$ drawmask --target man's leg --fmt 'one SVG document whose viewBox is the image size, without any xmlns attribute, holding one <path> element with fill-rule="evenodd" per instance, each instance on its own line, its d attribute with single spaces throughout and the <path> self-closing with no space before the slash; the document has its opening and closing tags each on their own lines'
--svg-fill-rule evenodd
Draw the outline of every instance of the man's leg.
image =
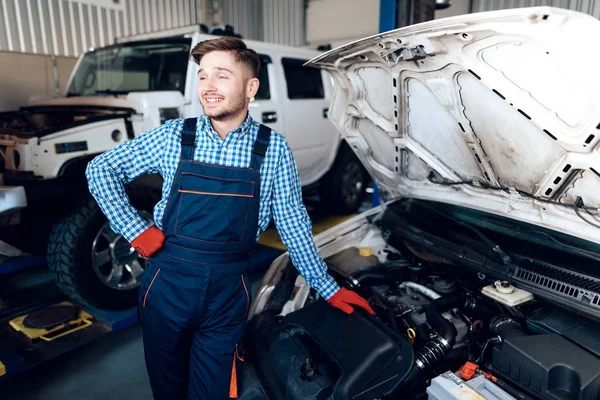
<svg viewBox="0 0 600 400">
<path fill-rule="evenodd" d="M 250 297 L 247 277 L 238 276 L 212 277 L 208 292 L 206 312 L 206 317 L 198 330 L 194 334 L 190 358 L 190 375 L 189 400 L 195 400 L 206 399 L 223 400 L 236 397 L 237 379 L 244 356 L 243 340 Z"/>
<path fill-rule="evenodd" d="M 187 400 L 189 367 L 189 355 L 191 340 L 191 335 L 183 331 L 177 331 L 164 319 L 162 315 L 153 311 L 143 310 L 142 320 L 144 352 L 147 371 L 155 400 Z"/>
<path fill-rule="evenodd" d="M 187 400 L 189 382 L 189 356 L 193 332 L 187 329 L 187 322 L 192 313 L 195 300 L 184 294 L 188 291 L 183 288 L 177 277 L 170 272 L 153 268 L 152 275 L 153 281 L 142 286 L 143 291 L 140 296 L 140 319 L 143 331 L 143 340 L 146 365 L 154 398 L 158 400 Z"/>
</svg>

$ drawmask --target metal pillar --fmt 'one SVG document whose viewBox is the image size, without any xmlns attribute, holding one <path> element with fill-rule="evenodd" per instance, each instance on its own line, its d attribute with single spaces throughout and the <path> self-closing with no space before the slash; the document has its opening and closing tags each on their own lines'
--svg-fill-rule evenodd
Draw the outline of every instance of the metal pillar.
<svg viewBox="0 0 600 400">
<path fill-rule="evenodd" d="M 396 24 L 397 6 L 398 0 L 380 0 L 380 7 L 379 30 L 380 33 L 392 30 L 396 28 Z"/>
</svg>

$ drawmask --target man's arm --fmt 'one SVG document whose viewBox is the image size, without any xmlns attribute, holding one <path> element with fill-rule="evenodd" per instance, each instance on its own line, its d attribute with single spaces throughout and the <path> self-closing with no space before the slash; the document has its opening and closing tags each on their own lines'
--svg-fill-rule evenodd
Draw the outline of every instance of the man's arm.
<svg viewBox="0 0 600 400">
<path fill-rule="evenodd" d="M 90 192 L 107 218 L 113 231 L 123 235 L 125 239 L 131 242 L 143 232 L 149 228 L 149 224 L 140 216 L 130 202 L 125 190 L 125 185 L 141 175 L 159 172 L 159 167 L 165 146 L 167 137 L 173 127 L 172 122 L 168 122 L 157 128 L 150 130 L 135 138 L 119 145 L 93 159 L 87 166 L 86 173 Z"/>
<path fill-rule="evenodd" d="M 312 224 L 302 200 L 302 195 L 300 181 L 296 165 L 290 149 L 286 142 L 285 148 L 277 166 L 274 184 L 272 205 L 275 223 L 280 236 L 291 256 L 292 262 L 311 287 L 315 288 L 325 300 L 329 300 L 340 288 L 336 281 L 328 274 L 326 264 L 318 255 L 313 241 L 312 230 Z"/>
<path fill-rule="evenodd" d="M 326 264 L 318 255 L 312 236 L 312 224 L 302 200 L 302 194 L 299 176 L 291 150 L 285 142 L 285 148 L 276 170 L 272 205 L 274 212 L 276 226 L 283 242 L 286 246 L 290 254 L 294 265 L 306 280 L 330 305 L 339 309 L 348 314 L 354 311 L 353 305 L 359 306 L 371 314 L 375 313 L 364 298 L 353 292 L 339 286 L 335 280 L 328 274 Z"/>
</svg>

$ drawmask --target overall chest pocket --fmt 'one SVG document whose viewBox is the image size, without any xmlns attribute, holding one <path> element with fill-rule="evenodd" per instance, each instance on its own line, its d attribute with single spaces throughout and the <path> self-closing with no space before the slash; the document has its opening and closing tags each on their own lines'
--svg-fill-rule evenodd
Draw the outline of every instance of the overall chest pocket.
<svg viewBox="0 0 600 400">
<path fill-rule="evenodd" d="M 201 241 L 229 243 L 234 242 L 241 242 L 244 238 L 248 221 L 250 205 L 254 197 L 254 182 L 245 180 L 237 180 L 229 178 L 217 178 L 191 173 L 183 173 L 180 185 L 178 189 L 180 199 L 175 226 L 175 235 Z"/>
</svg>

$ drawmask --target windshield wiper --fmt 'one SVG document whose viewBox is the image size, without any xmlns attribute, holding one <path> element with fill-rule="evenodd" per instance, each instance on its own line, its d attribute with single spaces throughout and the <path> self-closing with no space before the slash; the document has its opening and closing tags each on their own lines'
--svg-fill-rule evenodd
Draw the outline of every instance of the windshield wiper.
<svg viewBox="0 0 600 400">
<path fill-rule="evenodd" d="M 477 228 L 471 224 L 453 217 L 444 212 L 437 209 L 426 204 L 419 204 L 422 206 L 472 231 L 485 243 L 495 252 L 499 255 L 504 265 L 508 265 L 513 263 L 512 258 L 509 254 L 502 249 L 499 245 L 493 242 L 493 241 Z"/>
<path fill-rule="evenodd" d="M 375 219 L 373 223 L 381 229 L 384 238 L 392 247 L 399 248 L 403 248 L 405 239 L 410 242 L 459 264 L 474 268 L 499 279 L 513 275 L 516 266 L 513 264 L 505 265 L 490 259 L 488 255 L 481 253 L 468 245 L 462 244 L 458 244 L 448 239 L 429 232 L 417 227 L 411 223 L 403 216 L 388 208 L 384 213 Z"/>
</svg>

